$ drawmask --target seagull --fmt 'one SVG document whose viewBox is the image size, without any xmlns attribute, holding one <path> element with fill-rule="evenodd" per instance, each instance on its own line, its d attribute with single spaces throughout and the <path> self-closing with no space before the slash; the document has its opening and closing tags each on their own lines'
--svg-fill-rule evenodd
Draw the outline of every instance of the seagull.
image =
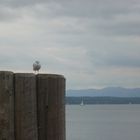
<svg viewBox="0 0 140 140">
<path fill-rule="evenodd" d="M 38 74 L 41 67 L 40 62 L 39 61 L 35 61 L 33 64 L 33 71 L 34 69 L 35 73 L 38 72 Z"/>
</svg>

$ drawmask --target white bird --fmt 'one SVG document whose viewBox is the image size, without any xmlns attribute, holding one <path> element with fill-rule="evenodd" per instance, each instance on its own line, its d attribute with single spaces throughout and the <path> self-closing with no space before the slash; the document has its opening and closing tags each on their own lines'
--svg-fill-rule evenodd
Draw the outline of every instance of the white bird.
<svg viewBox="0 0 140 140">
<path fill-rule="evenodd" d="M 38 73 L 41 67 L 41 65 L 39 61 L 35 61 L 33 64 L 33 70 L 34 70 L 36 74 L 37 71 Z"/>
</svg>

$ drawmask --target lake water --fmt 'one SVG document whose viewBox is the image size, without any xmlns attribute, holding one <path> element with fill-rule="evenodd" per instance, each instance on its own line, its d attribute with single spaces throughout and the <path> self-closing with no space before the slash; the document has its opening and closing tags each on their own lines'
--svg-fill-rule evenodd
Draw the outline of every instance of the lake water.
<svg viewBox="0 0 140 140">
<path fill-rule="evenodd" d="M 78 105 L 67 105 L 66 108 L 66 140 L 140 140 L 140 105 L 135 105 L 129 104 L 131 105 L 86 105 L 82 106 Z"/>
</svg>

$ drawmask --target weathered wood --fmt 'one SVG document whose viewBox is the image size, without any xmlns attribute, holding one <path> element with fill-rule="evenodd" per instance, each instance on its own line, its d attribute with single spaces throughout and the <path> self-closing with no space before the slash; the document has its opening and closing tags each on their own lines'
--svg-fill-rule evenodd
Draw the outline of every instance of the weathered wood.
<svg viewBox="0 0 140 140">
<path fill-rule="evenodd" d="M 13 83 L 13 74 L 12 72 L 4 71 L 0 71 L 0 140 L 15 140 L 14 137 L 14 100 Z"/>
<path fill-rule="evenodd" d="M 15 130 L 16 130 L 15 134 L 16 140 L 38 140 L 37 127 L 37 112 L 36 95 L 36 78 L 34 74 L 18 73 L 16 74 L 15 75 Z"/>
<path fill-rule="evenodd" d="M 65 79 L 63 76 L 50 74 L 41 74 L 37 75 L 37 101 L 38 119 L 38 129 L 39 139 L 37 140 L 65 140 L 65 99 Z"/>
<path fill-rule="evenodd" d="M 65 140 L 65 79 L 62 75 L 46 74 L 38 74 L 38 75 L 23 73 L 18 73 L 14 74 L 11 72 L 0 71 L 0 76 L 0 140 Z"/>
</svg>

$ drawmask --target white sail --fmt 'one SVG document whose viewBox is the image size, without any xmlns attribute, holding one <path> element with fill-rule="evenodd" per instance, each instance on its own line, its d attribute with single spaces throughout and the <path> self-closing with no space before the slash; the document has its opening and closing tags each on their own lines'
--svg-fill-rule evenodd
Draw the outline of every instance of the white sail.
<svg viewBox="0 0 140 140">
<path fill-rule="evenodd" d="M 82 107 L 84 104 L 83 99 L 80 104 Z"/>
</svg>

